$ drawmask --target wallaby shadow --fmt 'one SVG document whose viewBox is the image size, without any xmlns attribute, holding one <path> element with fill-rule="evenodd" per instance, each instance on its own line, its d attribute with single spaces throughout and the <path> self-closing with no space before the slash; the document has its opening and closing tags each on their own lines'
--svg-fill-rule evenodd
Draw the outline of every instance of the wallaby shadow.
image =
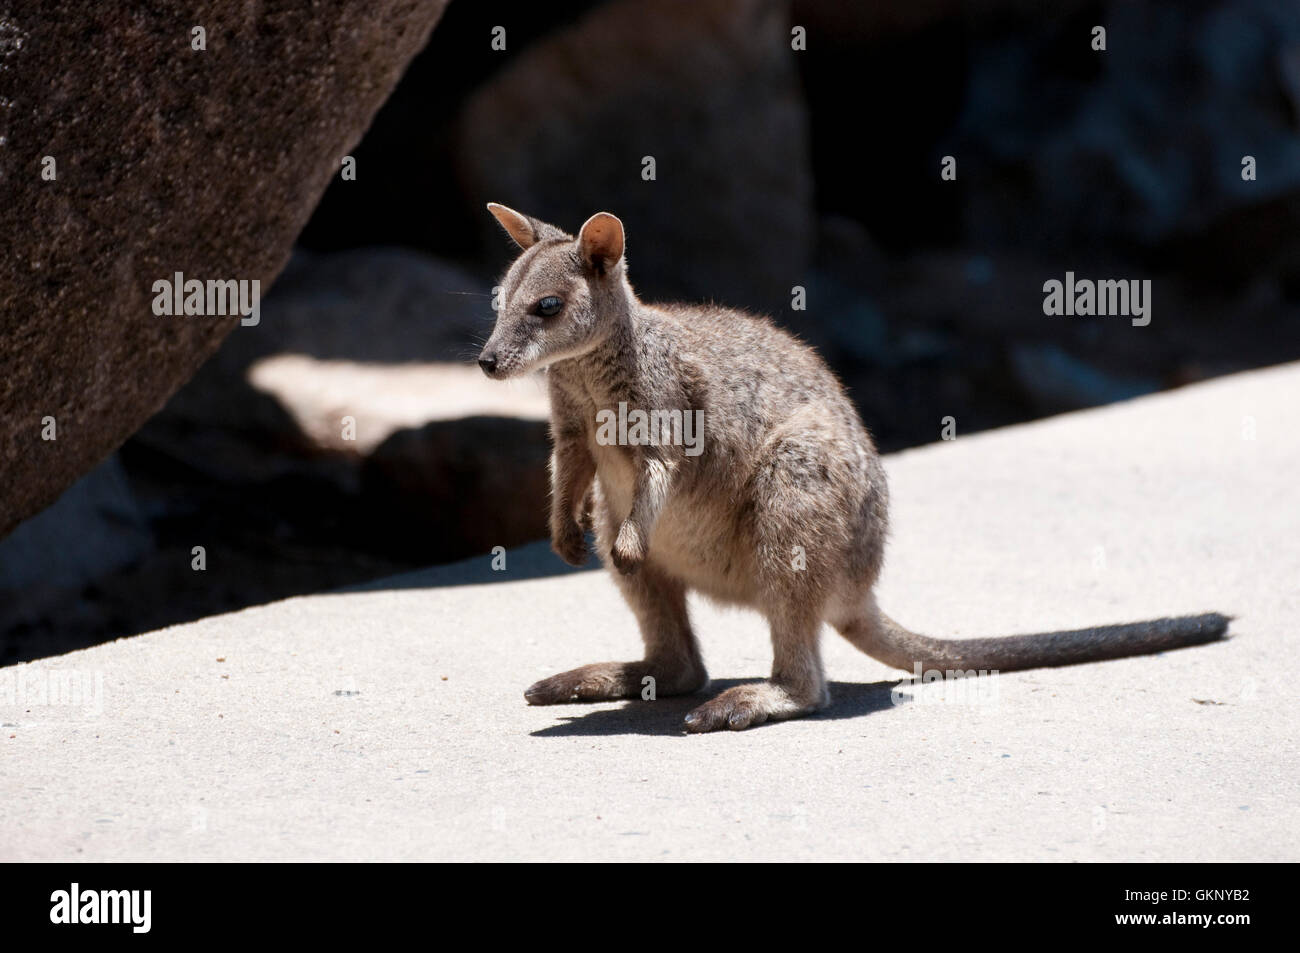
<svg viewBox="0 0 1300 953">
<path fill-rule="evenodd" d="M 489 585 L 532 579 L 555 577 L 590 572 L 604 572 L 604 567 L 593 553 L 582 567 L 570 566 L 552 552 L 549 543 L 544 540 L 509 548 L 506 554 L 505 570 L 498 571 L 493 568 L 493 555 L 489 553 L 452 563 L 434 566 L 371 581 L 358 583 L 334 590 L 343 593 L 403 589 L 431 589 L 445 587 Z M 594 550 L 594 541 L 588 533 L 588 550 Z"/>
<path fill-rule="evenodd" d="M 684 721 L 686 714 L 709 698 L 730 687 L 759 682 L 757 678 L 713 680 L 707 688 L 692 695 L 660 698 L 653 701 L 631 700 L 619 708 L 590 710 L 577 714 L 562 714 L 562 722 L 531 732 L 531 736 L 542 738 L 565 737 L 590 737 L 619 735 L 686 736 Z M 862 716 L 897 707 L 890 694 L 904 677 L 897 680 L 866 683 L 830 682 L 831 705 L 807 718 L 811 720 L 838 720 Z M 769 720 L 759 728 L 780 723 Z"/>
</svg>

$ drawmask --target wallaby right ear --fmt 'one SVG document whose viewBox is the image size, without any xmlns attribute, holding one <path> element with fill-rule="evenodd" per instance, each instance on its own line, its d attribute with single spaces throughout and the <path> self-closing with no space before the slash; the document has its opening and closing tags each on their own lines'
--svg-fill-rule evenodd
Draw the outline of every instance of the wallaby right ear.
<svg viewBox="0 0 1300 953">
<path fill-rule="evenodd" d="M 602 275 L 608 269 L 612 268 L 623 258 L 625 243 L 623 223 L 617 217 L 607 212 L 600 212 L 591 216 L 581 228 L 578 239 L 583 261 Z"/>
<path fill-rule="evenodd" d="M 560 229 L 497 203 L 489 202 L 486 207 L 520 248 L 526 250 L 544 238 L 565 237 Z"/>
</svg>

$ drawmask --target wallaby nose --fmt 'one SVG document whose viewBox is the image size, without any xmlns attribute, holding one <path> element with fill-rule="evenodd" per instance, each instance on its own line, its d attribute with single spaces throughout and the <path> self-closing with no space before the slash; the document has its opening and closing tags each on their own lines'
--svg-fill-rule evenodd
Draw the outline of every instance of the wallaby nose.
<svg viewBox="0 0 1300 953">
<path fill-rule="evenodd" d="M 495 372 L 497 365 L 497 357 L 495 353 L 485 353 L 477 360 L 479 365 L 487 375 L 491 375 Z"/>
</svg>

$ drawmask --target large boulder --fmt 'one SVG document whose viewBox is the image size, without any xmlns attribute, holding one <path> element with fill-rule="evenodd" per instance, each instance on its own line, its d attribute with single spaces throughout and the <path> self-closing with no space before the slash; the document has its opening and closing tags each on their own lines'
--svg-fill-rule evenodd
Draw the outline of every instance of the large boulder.
<svg viewBox="0 0 1300 953">
<path fill-rule="evenodd" d="M 180 387 L 239 322 L 238 316 L 155 316 L 153 283 L 177 273 L 202 280 L 259 280 L 264 292 L 286 262 L 291 245 L 327 185 L 439 18 L 446 0 L 375 0 L 367 3 L 216 0 L 203 6 L 165 0 L 144 7 L 118 0 L 89 5 L 69 0 L 16 0 L 0 18 L 0 228 L 6 244 L 0 262 L 0 536 L 46 505 L 126 439 Z"/>
</svg>

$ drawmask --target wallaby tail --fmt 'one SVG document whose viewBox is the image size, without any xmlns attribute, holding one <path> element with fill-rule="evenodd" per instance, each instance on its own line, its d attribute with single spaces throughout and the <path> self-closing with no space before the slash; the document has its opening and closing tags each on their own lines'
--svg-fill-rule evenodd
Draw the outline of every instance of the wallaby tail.
<svg viewBox="0 0 1300 953">
<path fill-rule="evenodd" d="M 871 605 L 871 611 L 839 629 L 855 646 L 886 664 L 912 672 L 919 663 L 922 670 L 962 670 L 1007 671 L 1071 665 L 1163 651 L 1214 642 L 1224 637 L 1231 617 L 1216 613 L 1163 618 L 1140 622 L 1100 626 L 1084 629 L 1005 637 L 962 640 L 941 640 L 909 631 Z"/>
</svg>

